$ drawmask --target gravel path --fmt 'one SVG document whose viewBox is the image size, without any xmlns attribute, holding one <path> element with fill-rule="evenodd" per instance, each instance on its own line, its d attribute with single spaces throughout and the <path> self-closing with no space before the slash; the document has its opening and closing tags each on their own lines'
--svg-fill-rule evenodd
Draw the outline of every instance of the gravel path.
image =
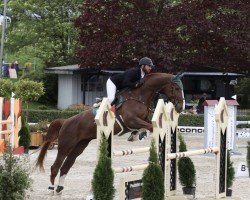
<svg viewBox="0 0 250 200">
<path fill-rule="evenodd" d="M 57 152 L 57 148 L 48 151 L 47 157 L 45 159 L 45 173 L 41 173 L 37 169 L 32 172 L 33 185 L 32 189 L 28 194 L 28 199 L 38 200 L 49 199 L 54 199 L 75 200 L 79 199 L 84 200 L 91 192 L 91 182 L 92 176 L 96 163 L 96 140 L 93 140 L 82 154 L 78 158 L 68 174 L 65 181 L 65 188 L 61 196 L 52 196 L 48 195 L 47 188 L 49 185 L 50 167 L 54 162 Z M 212 195 L 214 190 L 214 167 L 215 157 L 206 155 L 205 155 L 191 157 L 194 163 L 196 168 L 197 177 L 196 198 L 199 199 Z M 250 200 L 250 191 L 249 187 L 250 183 L 250 178 L 246 177 L 237 177 L 233 184 L 233 196 L 241 197 L 244 200 Z M 150 142 L 150 137 L 143 141 L 129 142 L 127 140 L 128 134 L 121 137 L 115 136 L 114 143 L 114 150 L 133 148 L 138 147 L 149 146 Z M 133 155 L 121 158 L 115 158 L 113 161 L 113 166 L 126 166 L 147 163 L 148 153 L 143 153 L 145 154 Z M 203 136 L 201 135 L 190 134 L 184 136 L 189 150 L 199 149 L 203 147 Z M 240 148 L 239 151 L 242 155 L 234 155 L 230 158 L 234 163 L 235 171 L 240 162 L 245 162 L 246 158 L 246 148 Z M 31 165 L 33 165 L 37 157 L 38 153 L 36 153 L 30 156 Z M 240 145 L 246 145 L 247 139 L 242 139 L 236 143 Z M 118 185 L 118 178 L 122 175 L 117 175 L 115 178 L 115 185 Z M 178 194 L 181 195 L 182 193 L 180 184 L 178 187 Z M 116 194 L 116 199 L 118 199 Z"/>
</svg>

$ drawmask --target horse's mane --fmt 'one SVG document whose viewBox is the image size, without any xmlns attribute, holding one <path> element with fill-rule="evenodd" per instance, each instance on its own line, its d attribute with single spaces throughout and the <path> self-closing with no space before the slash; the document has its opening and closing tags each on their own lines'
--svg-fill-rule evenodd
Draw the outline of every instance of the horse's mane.
<svg viewBox="0 0 250 200">
<path fill-rule="evenodd" d="M 180 75 L 176 74 L 178 75 L 174 75 L 166 73 L 150 73 L 152 74 L 147 74 L 144 78 L 144 82 L 147 82 L 149 80 L 153 80 L 151 79 L 155 77 L 157 78 L 161 78 L 163 77 L 169 79 L 171 82 L 176 84 L 177 85 L 183 90 L 183 86 L 182 82 L 180 78 Z"/>
<path fill-rule="evenodd" d="M 162 73 L 156 72 L 158 73 L 153 73 L 147 74 L 146 73 L 145 78 L 150 78 L 154 76 L 167 76 L 171 77 L 174 75 L 167 73 Z"/>
<path fill-rule="evenodd" d="M 164 73 L 151 73 L 146 75 L 145 74 L 144 80 L 145 82 L 155 77 L 157 78 L 158 76 L 158 78 L 164 76 L 166 76 L 166 78 L 171 78 L 174 76 L 172 74 Z"/>
</svg>

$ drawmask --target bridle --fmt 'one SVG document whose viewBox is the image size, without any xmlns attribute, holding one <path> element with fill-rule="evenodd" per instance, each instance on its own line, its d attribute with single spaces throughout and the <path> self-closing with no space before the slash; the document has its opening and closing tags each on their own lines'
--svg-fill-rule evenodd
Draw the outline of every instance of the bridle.
<svg viewBox="0 0 250 200">
<path fill-rule="evenodd" d="M 173 104 L 175 107 L 177 106 L 179 102 L 183 102 L 185 99 L 183 96 L 181 97 L 176 96 L 175 93 L 175 87 L 177 86 L 173 85 L 176 83 L 172 83 L 171 92 L 171 94 L 168 98 Z M 178 89 L 183 90 L 181 88 Z M 177 87 L 179 87 L 178 84 Z"/>
</svg>

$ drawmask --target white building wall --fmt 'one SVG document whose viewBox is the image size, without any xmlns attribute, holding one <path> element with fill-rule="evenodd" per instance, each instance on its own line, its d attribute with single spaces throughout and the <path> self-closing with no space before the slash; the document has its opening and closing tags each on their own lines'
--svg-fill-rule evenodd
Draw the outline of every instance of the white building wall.
<svg viewBox="0 0 250 200">
<path fill-rule="evenodd" d="M 64 109 L 69 107 L 70 105 L 80 103 L 82 102 L 83 94 L 82 96 L 81 85 L 81 75 L 69 75 L 59 74 L 58 77 L 58 103 L 57 107 L 60 109 Z"/>
</svg>

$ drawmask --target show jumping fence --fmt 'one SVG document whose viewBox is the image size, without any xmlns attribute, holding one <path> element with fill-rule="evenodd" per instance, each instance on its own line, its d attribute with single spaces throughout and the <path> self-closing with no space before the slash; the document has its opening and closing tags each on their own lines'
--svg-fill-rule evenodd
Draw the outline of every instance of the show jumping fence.
<svg viewBox="0 0 250 200">
<path fill-rule="evenodd" d="M 215 153 L 216 156 L 215 179 L 214 189 L 215 187 L 214 198 L 219 199 L 226 196 L 226 187 L 227 139 L 227 131 L 228 111 L 225 99 L 221 98 L 219 102 L 215 107 L 216 134 L 216 138 L 215 142 L 216 146 L 192 151 L 177 153 L 177 130 L 178 118 L 179 116 L 172 103 L 165 104 L 161 98 L 158 102 L 152 119 L 153 129 L 153 136 L 154 137 L 160 164 L 164 174 L 165 196 L 170 199 L 176 195 L 177 175 L 177 159 L 181 157 L 186 157 L 210 153 Z M 115 118 L 114 113 L 111 111 L 111 107 L 106 97 L 102 102 L 95 118 L 95 121 L 97 125 L 97 140 L 100 141 L 102 134 L 104 134 L 107 139 L 109 145 L 108 149 L 109 155 L 112 159 L 115 156 L 124 156 L 149 151 L 149 147 L 134 149 L 119 151 L 113 151 L 113 141 Z M 131 184 L 140 182 L 142 177 L 137 175 L 133 177 L 128 175 L 126 178 L 122 178 L 119 190 L 119 199 L 130 199 L 129 194 L 129 189 Z M 118 167 L 114 168 L 114 173 L 121 173 L 133 171 L 143 170 L 148 166 L 148 162 L 143 164 L 125 167 Z"/>
<path fill-rule="evenodd" d="M 12 98 L 8 99 L 4 99 L 3 97 L 0 97 L 0 154 L 3 153 L 6 143 L 7 143 L 14 149 L 18 147 L 19 138 L 18 134 L 21 127 L 21 100 Z"/>
</svg>

